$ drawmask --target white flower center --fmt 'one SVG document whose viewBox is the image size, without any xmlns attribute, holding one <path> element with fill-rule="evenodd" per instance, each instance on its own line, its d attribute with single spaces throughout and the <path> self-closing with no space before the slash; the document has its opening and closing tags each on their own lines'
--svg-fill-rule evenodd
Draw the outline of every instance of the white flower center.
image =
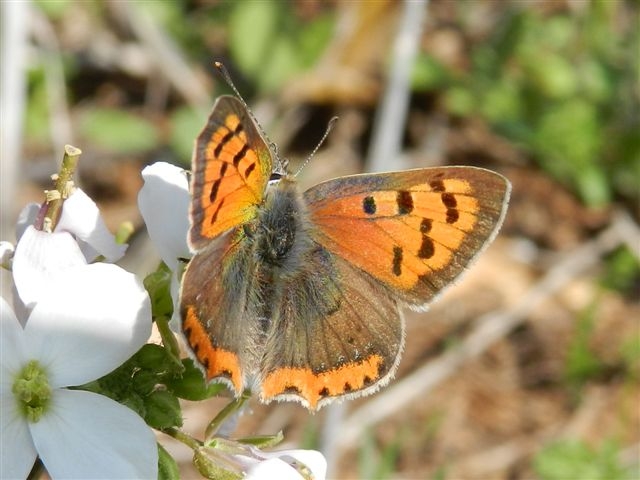
<svg viewBox="0 0 640 480">
<path fill-rule="evenodd" d="M 16 377 L 12 387 L 12 391 L 18 402 L 21 411 L 28 421 L 34 423 L 38 421 L 46 411 L 51 399 L 51 389 L 45 369 L 36 360 L 32 360 L 25 365 Z"/>
</svg>

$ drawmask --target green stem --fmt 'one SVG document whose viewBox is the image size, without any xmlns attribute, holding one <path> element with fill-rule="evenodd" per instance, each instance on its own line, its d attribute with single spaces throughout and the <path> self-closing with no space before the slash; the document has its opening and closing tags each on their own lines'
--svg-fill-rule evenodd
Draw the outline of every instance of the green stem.
<svg viewBox="0 0 640 480">
<path fill-rule="evenodd" d="M 179 429 L 172 427 L 162 430 L 162 432 L 181 442 L 186 445 L 190 448 L 195 451 L 202 447 L 202 443 Z"/>
<path fill-rule="evenodd" d="M 251 393 L 250 389 L 245 389 L 240 397 L 236 398 L 221 410 L 211 422 L 210 422 L 205 431 L 205 441 L 209 441 L 217 432 L 224 421 L 232 414 L 239 410 L 251 396 Z"/>
<path fill-rule="evenodd" d="M 169 319 L 165 316 L 159 316 L 154 319 L 162 340 L 163 344 L 170 354 L 173 361 L 182 367 L 182 363 L 180 359 L 180 348 L 176 338 L 169 326 Z"/>
<path fill-rule="evenodd" d="M 60 170 L 55 179 L 55 190 L 45 192 L 47 196 L 46 202 L 47 204 L 46 214 L 43 220 L 42 231 L 51 232 L 55 229 L 61 215 L 63 202 L 73 192 L 73 177 L 81 154 L 81 150 L 71 145 L 65 145 L 65 152 Z"/>
</svg>

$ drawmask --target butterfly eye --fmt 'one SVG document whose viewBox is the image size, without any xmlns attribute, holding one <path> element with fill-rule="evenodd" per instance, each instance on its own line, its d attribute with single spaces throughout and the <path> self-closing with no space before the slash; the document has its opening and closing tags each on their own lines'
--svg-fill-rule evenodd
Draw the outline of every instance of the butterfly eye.
<svg viewBox="0 0 640 480">
<path fill-rule="evenodd" d="M 276 182 L 283 178 L 283 175 L 279 173 L 275 172 L 271 174 L 271 175 L 268 182 L 271 183 Z"/>
</svg>

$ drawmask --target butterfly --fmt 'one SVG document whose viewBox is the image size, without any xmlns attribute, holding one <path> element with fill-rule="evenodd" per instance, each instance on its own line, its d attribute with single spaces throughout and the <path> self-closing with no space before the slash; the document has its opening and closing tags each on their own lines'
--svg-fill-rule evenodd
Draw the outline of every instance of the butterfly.
<svg viewBox="0 0 640 480">
<path fill-rule="evenodd" d="M 333 401 L 372 394 L 391 380 L 398 365 L 406 341 L 401 308 L 424 309 L 442 290 L 451 284 L 495 237 L 506 212 L 510 190 L 509 180 L 492 171 L 471 167 L 437 167 L 386 173 L 353 175 L 325 181 L 303 192 L 280 158 L 272 149 L 243 101 L 233 96 L 220 96 L 215 103 L 205 128 L 197 138 L 192 163 L 189 245 L 194 254 L 183 275 L 180 294 L 181 329 L 191 352 L 208 381 L 225 383 L 237 398 L 246 388 L 257 390 L 261 402 L 297 401 L 313 412 Z"/>
</svg>

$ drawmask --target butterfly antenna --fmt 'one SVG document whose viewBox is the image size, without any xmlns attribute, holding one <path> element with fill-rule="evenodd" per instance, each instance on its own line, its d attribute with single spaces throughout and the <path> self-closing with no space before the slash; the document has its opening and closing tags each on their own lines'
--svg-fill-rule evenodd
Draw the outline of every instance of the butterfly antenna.
<svg viewBox="0 0 640 480">
<path fill-rule="evenodd" d="M 274 154 L 275 158 L 279 161 L 284 172 L 286 171 L 288 162 L 280 158 L 277 145 L 273 142 L 271 140 L 264 130 L 252 111 L 236 87 L 226 67 L 220 61 L 215 61 L 214 66 L 218 69 L 226 83 L 232 90 L 236 96 L 242 103 L 246 110 L 249 114 L 263 137 L 268 143 L 270 148 Z"/>
<path fill-rule="evenodd" d="M 317 152 L 324 142 L 335 125 L 339 117 L 333 116 L 329 121 L 326 129 L 322 137 L 316 146 L 296 172 L 293 176 L 297 176 L 306 166 Z"/>
</svg>

